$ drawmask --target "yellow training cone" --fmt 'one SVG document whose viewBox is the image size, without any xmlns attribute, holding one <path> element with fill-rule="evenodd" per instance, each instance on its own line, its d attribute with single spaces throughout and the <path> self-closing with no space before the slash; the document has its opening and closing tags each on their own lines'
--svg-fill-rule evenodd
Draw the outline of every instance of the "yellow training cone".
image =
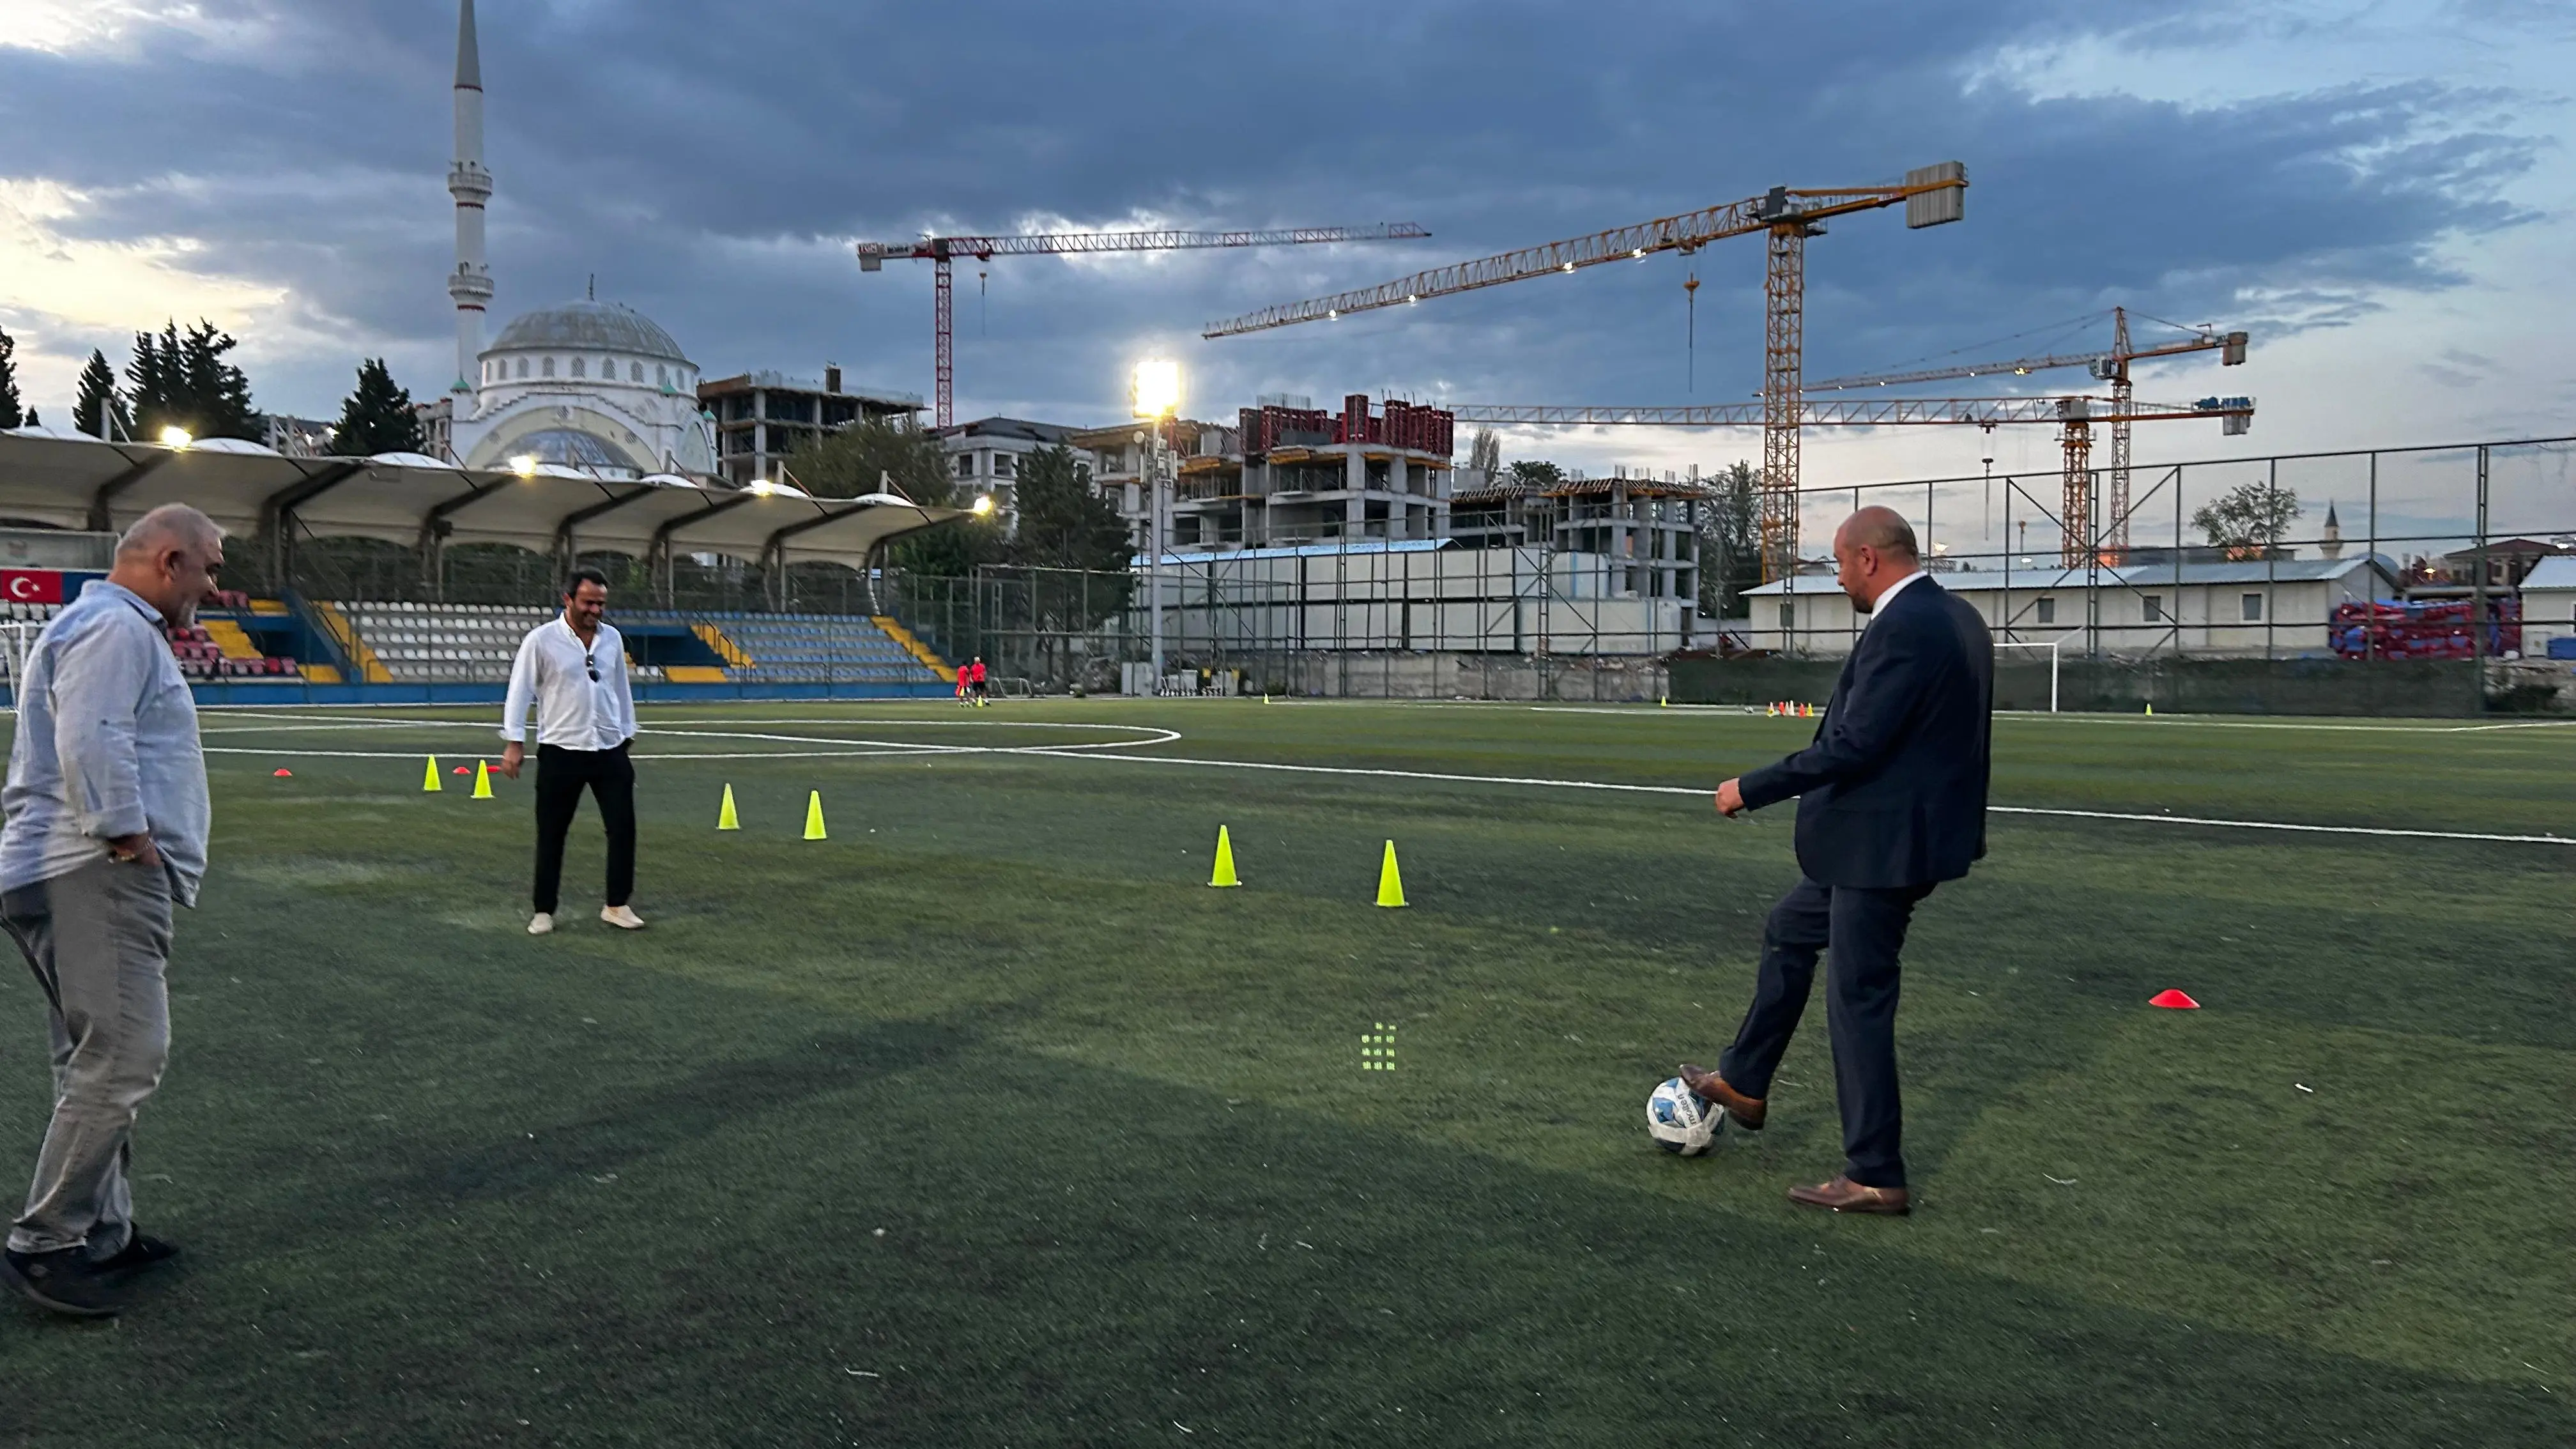
<svg viewBox="0 0 2576 1449">
<path fill-rule="evenodd" d="M 439 778 L 439 768 L 436 757 L 432 756 L 427 759 L 423 788 L 424 793 L 433 793 L 441 791 L 443 787 Z"/>
<path fill-rule="evenodd" d="M 2145 714 L 2152 717 L 2153 711 L 2152 702 L 2150 701 L 2145 704 Z"/>
<path fill-rule="evenodd" d="M 827 838 L 819 791 L 809 793 L 809 805 L 803 839 L 808 840 L 822 840 Z"/>
<path fill-rule="evenodd" d="M 1394 844 L 1388 839 L 1385 847 L 1377 896 L 1375 905 L 1385 908 L 1402 908 L 1408 905 L 1404 895 Z"/>
<path fill-rule="evenodd" d="M 483 760 L 478 762 L 475 787 L 471 799 L 495 799 L 490 780 L 490 769 L 488 760 Z"/>
<path fill-rule="evenodd" d="M 720 831 L 740 830 L 733 792 L 728 781 L 724 787 L 718 822 L 716 828 Z"/>
<path fill-rule="evenodd" d="M 1210 886 L 1214 888 L 1238 887 L 1241 883 L 1232 854 L 1229 831 L 1226 826 L 1221 825 Z"/>
</svg>

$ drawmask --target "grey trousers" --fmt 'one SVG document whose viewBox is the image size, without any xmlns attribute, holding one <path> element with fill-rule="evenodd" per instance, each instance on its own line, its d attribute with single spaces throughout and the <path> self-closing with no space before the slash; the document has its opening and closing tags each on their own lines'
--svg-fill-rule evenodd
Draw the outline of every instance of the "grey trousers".
<svg viewBox="0 0 2576 1449">
<path fill-rule="evenodd" d="M 121 1252 L 131 1236 L 130 1138 L 140 1106 L 156 1089 L 166 1064 L 170 1035 L 165 969 L 174 931 L 171 883 L 162 869 L 103 860 L 0 897 L 0 925 L 16 940 L 49 1000 L 55 1104 L 26 1205 L 6 1239 L 9 1251 L 38 1252 L 85 1246 L 96 1260 Z"/>
</svg>

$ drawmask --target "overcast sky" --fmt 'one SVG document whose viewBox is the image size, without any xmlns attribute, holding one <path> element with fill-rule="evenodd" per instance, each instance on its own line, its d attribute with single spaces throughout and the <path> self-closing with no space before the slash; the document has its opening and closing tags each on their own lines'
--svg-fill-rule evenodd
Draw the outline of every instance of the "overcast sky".
<svg viewBox="0 0 2576 1449">
<path fill-rule="evenodd" d="M 1420 221 L 1430 242 L 1090 259 L 1008 258 L 958 276 L 958 410 L 1090 424 L 1119 416 L 1128 364 L 1152 352 L 1182 359 L 1195 415 L 1225 418 L 1259 392 L 1407 394 L 1429 400 L 1626 404 L 1748 400 L 1759 386 L 1762 248 L 1756 237 L 1328 324 L 1207 342 L 1208 320 L 1442 263 L 1791 187 L 1878 182 L 1942 158 L 1969 166 L 1966 222 L 1910 233 L 1894 211 L 1843 218 L 1809 246 L 1808 376 L 1982 350 L 1998 356 L 2107 341 L 2106 307 L 2252 330 L 2253 362 L 2225 373 L 2201 359 L 2142 373 L 2142 398 L 2256 395 L 2254 434 L 2222 440 L 2214 423 L 2140 426 L 2143 460 L 2576 432 L 2576 348 L 2567 319 L 2576 249 L 2576 7 L 2554 0 L 2112 7 L 2033 0 L 1855 5 L 1428 3 L 890 5 L 838 0 L 492 0 L 481 7 L 496 321 L 597 288 L 661 321 L 709 374 L 841 364 L 853 384 L 930 393 L 930 271 L 916 262 L 861 276 L 848 242 L 947 231 Z M 449 161 L 454 5 L 437 0 L 0 0 L 0 324 L 18 339 L 23 389 L 52 421 L 67 421 L 75 369 L 94 345 L 121 365 L 134 328 L 204 315 L 237 333 L 260 406 L 329 417 L 362 356 L 383 354 L 419 396 L 451 375 Z M 1809 435 L 1811 481 L 2051 467 L 2049 431 Z M 1506 455 L 1667 468 L 1759 454 L 1752 433 L 1512 435 Z M 1684 277 L 1698 272 L 1696 379 L 1685 346 Z"/>
</svg>

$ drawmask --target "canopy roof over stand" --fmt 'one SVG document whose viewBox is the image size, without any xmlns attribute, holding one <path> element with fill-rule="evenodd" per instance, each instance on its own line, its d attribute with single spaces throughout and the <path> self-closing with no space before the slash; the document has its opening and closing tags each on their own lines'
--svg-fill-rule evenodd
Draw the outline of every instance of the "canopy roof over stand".
<svg viewBox="0 0 2576 1449">
<path fill-rule="evenodd" d="M 466 470 L 420 454 L 396 453 L 367 458 L 291 457 L 230 439 L 183 446 L 107 442 L 47 427 L 0 431 L 0 518 L 69 529 L 117 532 L 154 506 L 179 501 L 199 507 L 235 538 L 364 537 L 406 545 L 504 542 L 544 553 L 619 553 L 646 560 L 678 553 L 711 552 L 775 566 L 824 561 L 864 570 L 873 551 L 894 537 L 958 517 L 962 510 L 921 506 L 889 493 L 823 500 L 786 487 L 727 488 L 670 475 L 608 480 L 546 464 L 527 472 Z"/>
</svg>

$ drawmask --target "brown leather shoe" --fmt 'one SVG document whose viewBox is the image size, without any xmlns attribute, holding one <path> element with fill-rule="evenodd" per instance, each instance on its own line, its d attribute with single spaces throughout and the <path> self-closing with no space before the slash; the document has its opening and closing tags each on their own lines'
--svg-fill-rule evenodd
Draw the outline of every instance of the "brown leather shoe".
<svg viewBox="0 0 2576 1449">
<path fill-rule="evenodd" d="M 1828 1209 L 1838 1212 L 1884 1215 L 1907 1215 L 1910 1211 L 1910 1198 L 1907 1189 L 1871 1187 L 1855 1183 L 1846 1176 L 1839 1175 L 1829 1182 L 1812 1187 L 1791 1187 L 1787 1195 L 1794 1204 Z"/>
<path fill-rule="evenodd" d="M 1730 1119 L 1743 1130 L 1758 1132 L 1763 1128 L 1767 1110 L 1765 1100 L 1749 1096 L 1728 1085 L 1718 1073 L 1684 1062 L 1679 1069 L 1679 1075 L 1686 1086 L 1702 1100 L 1722 1107 Z"/>
</svg>

